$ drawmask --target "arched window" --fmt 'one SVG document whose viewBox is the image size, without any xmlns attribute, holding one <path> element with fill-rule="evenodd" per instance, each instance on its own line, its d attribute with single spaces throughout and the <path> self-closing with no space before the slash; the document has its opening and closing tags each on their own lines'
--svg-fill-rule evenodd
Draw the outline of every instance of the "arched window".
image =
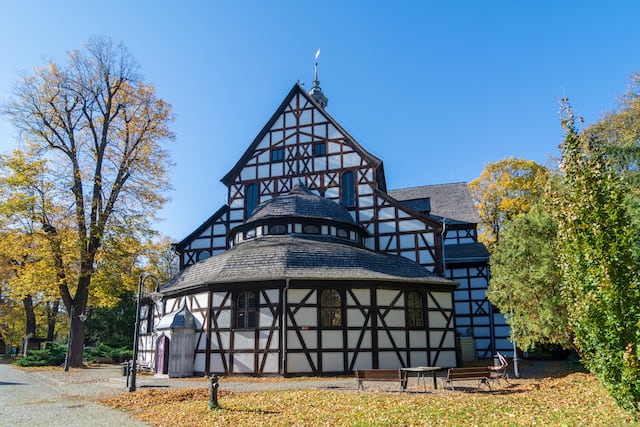
<svg viewBox="0 0 640 427">
<path fill-rule="evenodd" d="M 258 204 L 258 185 L 254 183 L 249 185 L 246 187 L 245 202 L 245 217 L 248 218 L 251 214 Z"/>
<path fill-rule="evenodd" d="M 407 326 L 412 327 L 424 327 L 423 300 L 422 295 L 418 292 L 412 291 L 407 293 L 406 298 L 406 306 L 407 322 Z"/>
<path fill-rule="evenodd" d="M 334 289 L 326 289 L 321 292 L 320 303 L 321 326 L 326 327 L 337 327 L 342 326 L 342 297 L 338 290 Z"/>
<path fill-rule="evenodd" d="M 237 299 L 236 312 L 236 328 L 242 329 L 255 328 L 257 325 L 257 300 L 255 292 L 247 291 L 239 294 Z"/>
<path fill-rule="evenodd" d="M 198 253 L 197 258 L 198 262 L 199 261 L 209 258 L 211 255 L 210 251 L 206 250 Z"/>
<path fill-rule="evenodd" d="M 353 172 L 349 171 L 343 174 L 342 177 L 341 190 L 342 188 L 341 198 L 341 202 L 343 206 L 348 208 L 355 207 L 355 181 Z"/>
</svg>

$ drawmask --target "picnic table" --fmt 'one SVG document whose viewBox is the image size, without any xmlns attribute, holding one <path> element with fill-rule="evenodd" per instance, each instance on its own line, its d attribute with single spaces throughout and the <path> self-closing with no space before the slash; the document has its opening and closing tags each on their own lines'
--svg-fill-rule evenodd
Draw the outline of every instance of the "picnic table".
<svg viewBox="0 0 640 427">
<path fill-rule="evenodd" d="M 421 377 L 425 392 L 426 392 L 426 380 L 427 374 L 431 373 L 433 380 L 434 389 L 437 389 L 437 380 L 436 373 L 444 368 L 436 366 L 420 366 L 414 367 L 400 368 L 403 375 L 404 379 L 408 381 L 408 376 L 411 374 L 416 374 L 419 385 Z"/>
</svg>

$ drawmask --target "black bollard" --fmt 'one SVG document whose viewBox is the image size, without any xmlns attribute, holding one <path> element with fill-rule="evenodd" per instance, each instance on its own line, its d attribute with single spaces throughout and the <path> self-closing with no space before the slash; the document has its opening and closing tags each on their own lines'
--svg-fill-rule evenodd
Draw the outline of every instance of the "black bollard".
<svg viewBox="0 0 640 427">
<path fill-rule="evenodd" d="M 218 401 L 217 398 L 217 392 L 219 387 L 217 374 L 216 376 L 215 372 L 210 378 L 210 399 L 208 407 L 208 409 L 218 409 L 219 407 Z"/>
</svg>

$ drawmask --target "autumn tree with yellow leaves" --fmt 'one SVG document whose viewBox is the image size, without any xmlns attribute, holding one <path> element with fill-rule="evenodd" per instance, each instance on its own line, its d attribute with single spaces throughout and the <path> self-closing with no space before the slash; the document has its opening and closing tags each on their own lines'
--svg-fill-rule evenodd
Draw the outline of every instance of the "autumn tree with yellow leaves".
<svg viewBox="0 0 640 427">
<path fill-rule="evenodd" d="M 534 203 L 539 200 L 544 191 L 549 175 L 547 168 L 535 162 L 513 157 L 509 157 L 494 163 L 487 164 L 479 177 L 469 183 L 469 189 L 478 209 L 481 220 L 479 240 L 487 245 L 490 252 L 503 234 L 506 223 L 516 215 L 527 212 Z"/>
<path fill-rule="evenodd" d="M 1 109 L 22 135 L 20 151 L 28 163 L 42 160 L 47 166 L 47 180 L 52 186 L 51 205 L 62 211 L 57 214 L 67 222 L 73 234 L 72 250 L 61 257 L 64 269 L 55 273 L 74 271 L 65 281 L 59 275 L 56 285 L 67 312 L 83 313 L 94 289 L 94 280 L 100 273 L 100 254 L 105 245 L 126 230 L 132 234 L 147 229 L 157 210 L 163 205 L 168 187 L 167 172 L 170 162 L 164 143 L 174 138 L 169 126 L 173 119 L 170 105 L 156 96 L 154 87 L 142 81 L 137 63 L 125 47 L 106 38 L 94 38 L 85 43 L 82 49 L 70 51 L 65 65 L 53 63 L 36 70 L 16 85 L 13 98 Z M 84 323 L 76 316 L 71 321 L 70 366 L 80 366 L 82 362 Z M 67 231 L 65 222 L 40 223 L 39 232 L 51 237 Z"/>
</svg>

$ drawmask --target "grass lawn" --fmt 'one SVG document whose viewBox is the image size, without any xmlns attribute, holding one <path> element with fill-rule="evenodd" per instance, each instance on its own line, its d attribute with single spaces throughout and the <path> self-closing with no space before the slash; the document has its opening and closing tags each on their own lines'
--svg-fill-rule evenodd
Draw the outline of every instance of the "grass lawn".
<svg viewBox="0 0 640 427">
<path fill-rule="evenodd" d="M 596 425 L 613 426 L 629 425 L 640 426 L 640 422 L 631 419 L 615 405 L 592 375 L 584 373 L 567 373 L 548 378 L 513 380 L 508 384 L 490 391 L 486 388 L 464 387 L 461 391 L 430 390 L 425 394 L 420 387 L 411 388 L 408 393 L 374 391 L 375 385 L 368 387 L 366 392 L 319 390 L 301 390 L 254 392 L 220 392 L 218 400 L 222 409 L 207 411 L 208 389 L 144 390 L 100 402 L 109 406 L 130 411 L 136 419 L 158 426 L 247 425 L 373 425 L 504 426 L 513 425 L 592 426 Z"/>
</svg>

